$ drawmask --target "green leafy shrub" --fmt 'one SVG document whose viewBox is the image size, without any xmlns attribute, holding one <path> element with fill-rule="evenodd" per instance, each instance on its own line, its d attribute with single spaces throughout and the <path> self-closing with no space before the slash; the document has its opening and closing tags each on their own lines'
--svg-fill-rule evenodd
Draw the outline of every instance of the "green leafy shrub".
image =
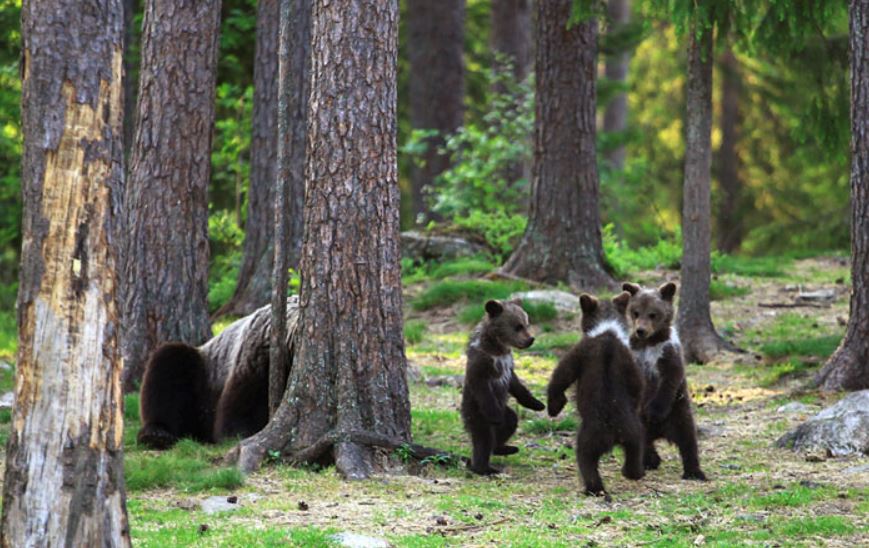
<svg viewBox="0 0 869 548">
<path fill-rule="evenodd" d="M 228 301 L 233 294 L 236 286 L 241 259 L 244 234 L 231 214 L 223 209 L 209 215 L 209 237 L 211 245 L 211 262 L 209 276 L 209 310 L 215 311 Z"/>
<path fill-rule="evenodd" d="M 417 344 L 422 341 L 424 335 L 427 330 L 427 323 L 422 320 L 409 320 L 404 323 L 404 335 L 405 339 L 408 344 Z"/>
<path fill-rule="evenodd" d="M 681 235 L 677 234 L 671 238 L 661 238 L 654 245 L 632 249 L 616 236 L 613 224 L 606 224 L 602 232 L 605 257 L 616 278 L 626 279 L 637 272 L 659 268 L 678 269 L 681 264 L 682 249 L 681 244 Z"/>
<path fill-rule="evenodd" d="M 734 285 L 714 279 L 710 283 L 710 299 L 714 301 L 721 300 L 748 295 L 751 291 L 750 287 Z"/>
<path fill-rule="evenodd" d="M 412 301 L 412 305 L 415 310 L 426 310 L 437 307 L 447 306 L 459 301 L 464 300 L 482 304 L 489 299 L 507 299 L 511 293 L 525 289 L 526 285 L 521 282 L 500 282 L 478 279 L 469 280 L 446 280 L 438 282 L 432 285 Z"/>
</svg>

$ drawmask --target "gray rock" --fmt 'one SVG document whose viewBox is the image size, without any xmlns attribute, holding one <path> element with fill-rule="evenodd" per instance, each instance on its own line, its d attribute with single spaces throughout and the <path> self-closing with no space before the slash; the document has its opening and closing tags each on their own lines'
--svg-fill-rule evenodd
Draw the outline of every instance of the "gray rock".
<svg viewBox="0 0 869 548">
<path fill-rule="evenodd" d="M 850 475 L 855 474 L 869 473 L 869 464 L 865 464 L 863 465 L 859 465 L 850 467 L 843 470 L 842 473 Z"/>
<path fill-rule="evenodd" d="M 807 453 L 823 451 L 834 457 L 864 454 L 869 454 L 869 389 L 851 393 L 834 405 L 823 410 L 807 421 L 777 440 L 776 445 L 780 447 L 789 447 L 796 451 Z"/>
<path fill-rule="evenodd" d="M 401 232 L 401 243 L 402 257 L 418 260 L 440 260 L 471 256 L 486 253 L 486 248 L 458 237 L 430 235 L 415 231 Z"/>
<path fill-rule="evenodd" d="M 381 538 L 362 535 L 349 532 L 341 532 L 331 536 L 332 540 L 341 546 L 349 548 L 387 548 L 390 546 L 388 542 Z"/>
<path fill-rule="evenodd" d="M 0 395 L 0 409 L 10 409 L 13 407 L 15 398 L 14 392 L 10 391 Z"/>
<path fill-rule="evenodd" d="M 558 290 L 532 290 L 530 291 L 520 292 L 512 294 L 510 298 L 518 298 L 525 302 L 540 304 L 545 303 L 551 304 L 560 312 L 577 312 L 580 308 L 579 298 L 571 293 Z"/>
<path fill-rule="evenodd" d="M 725 428 L 719 425 L 713 424 L 704 424 L 697 426 L 697 433 L 699 438 L 704 439 L 725 436 L 726 432 Z"/>
<path fill-rule="evenodd" d="M 812 406 L 807 405 L 800 402 L 791 402 L 777 408 L 776 413 L 809 413 L 815 410 Z"/>
<path fill-rule="evenodd" d="M 4 361 L 0 360 L 0 370 L 7 371 L 11 370 L 12 366 L 8 363 Z"/>
<path fill-rule="evenodd" d="M 212 514 L 237 510 L 240 506 L 237 501 L 233 503 L 228 501 L 228 497 L 224 496 L 212 496 L 200 502 L 200 508 L 207 514 Z"/>
</svg>

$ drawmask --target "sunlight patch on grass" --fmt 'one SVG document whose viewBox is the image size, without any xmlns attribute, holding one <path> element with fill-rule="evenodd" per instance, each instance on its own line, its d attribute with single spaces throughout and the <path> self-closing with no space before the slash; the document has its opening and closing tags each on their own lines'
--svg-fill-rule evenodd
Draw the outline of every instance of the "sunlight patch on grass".
<svg viewBox="0 0 869 548">
<path fill-rule="evenodd" d="M 158 453 L 154 452 L 130 452 L 125 455 L 125 477 L 128 490 L 132 492 L 156 488 L 172 487 L 184 491 L 193 492 L 214 489 L 233 489 L 243 484 L 243 475 L 234 467 L 215 468 L 209 463 L 215 452 L 224 451 L 219 447 L 207 447 L 191 440 L 185 439 L 178 442 L 172 449 Z"/>
</svg>

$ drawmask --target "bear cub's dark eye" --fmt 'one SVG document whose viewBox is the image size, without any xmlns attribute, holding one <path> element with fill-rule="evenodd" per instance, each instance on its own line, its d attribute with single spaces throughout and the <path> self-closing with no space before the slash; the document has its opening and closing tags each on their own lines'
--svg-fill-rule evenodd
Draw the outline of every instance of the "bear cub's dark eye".
<svg viewBox="0 0 869 548">
<path fill-rule="evenodd" d="M 649 319 L 651 320 L 655 320 L 657 315 L 655 313 L 651 313 L 650 315 L 649 313 Z"/>
<path fill-rule="evenodd" d="M 639 317 L 639 313 L 637 311 L 633 311 L 633 316 L 635 319 Z"/>
<path fill-rule="evenodd" d="M 515 327 L 515 331 L 520 332 L 518 331 L 522 331 L 523 327 L 524 326 L 520 324 L 516 324 Z"/>
</svg>

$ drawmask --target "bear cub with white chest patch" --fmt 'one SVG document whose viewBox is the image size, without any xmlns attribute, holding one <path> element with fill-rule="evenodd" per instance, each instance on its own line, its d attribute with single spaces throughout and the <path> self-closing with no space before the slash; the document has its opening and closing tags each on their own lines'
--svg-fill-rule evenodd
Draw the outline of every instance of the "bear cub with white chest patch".
<svg viewBox="0 0 869 548">
<path fill-rule="evenodd" d="M 622 473 L 625 478 L 637 480 L 644 476 L 643 456 L 644 432 L 640 412 L 644 388 L 643 377 L 635 362 L 629 347 L 628 326 L 625 314 L 630 295 L 625 291 L 608 302 L 583 293 L 580 298 L 583 338 L 559 362 L 551 377 L 548 387 L 548 413 L 553 417 L 558 415 L 567 402 L 565 392 L 573 383 L 577 384 L 575 396 L 576 407 L 582 420 L 577 433 L 576 458 L 580 474 L 584 482 L 586 495 L 607 495 L 598 470 L 599 459 L 616 445 L 623 446 L 625 457 Z"/>
<path fill-rule="evenodd" d="M 491 455 L 507 455 L 519 452 L 517 447 L 505 444 L 515 432 L 518 424 L 518 416 L 507 404 L 508 395 L 512 395 L 524 407 L 538 411 L 545 409 L 544 404 L 535 398 L 515 373 L 511 348 L 529 348 L 535 340 L 530 334 L 528 317 L 518 301 L 504 301 L 490 300 L 485 304 L 486 316 L 474 330 L 467 349 L 467 361 L 461 406 L 461 413 L 465 427 L 470 435 L 473 448 L 470 470 L 481 475 L 491 475 L 501 472 L 489 464 Z"/>
<path fill-rule="evenodd" d="M 627 315 L 632 328 L 630 342 L 633 354 L 645 377 L 646 385 L 642 415 L 646 431 L 646 442 L 644 464 L 646 469 L 658 469 L 661 459 L 653 445 L 656 440 L 664 438 L 678 446 L 683 466 L 683 479 L 706 481 L 706 477 L 700 467 L 697 441 L 681 346 L 676 328 L 672 325 L 674 317 L 673 301 L 676 291 L 676 284 L 669 282 L 656 289 L 643 289 L 638 285 L 630 283 L 623 284 L 623 289 L 631 294 Z"/>
</svg>

